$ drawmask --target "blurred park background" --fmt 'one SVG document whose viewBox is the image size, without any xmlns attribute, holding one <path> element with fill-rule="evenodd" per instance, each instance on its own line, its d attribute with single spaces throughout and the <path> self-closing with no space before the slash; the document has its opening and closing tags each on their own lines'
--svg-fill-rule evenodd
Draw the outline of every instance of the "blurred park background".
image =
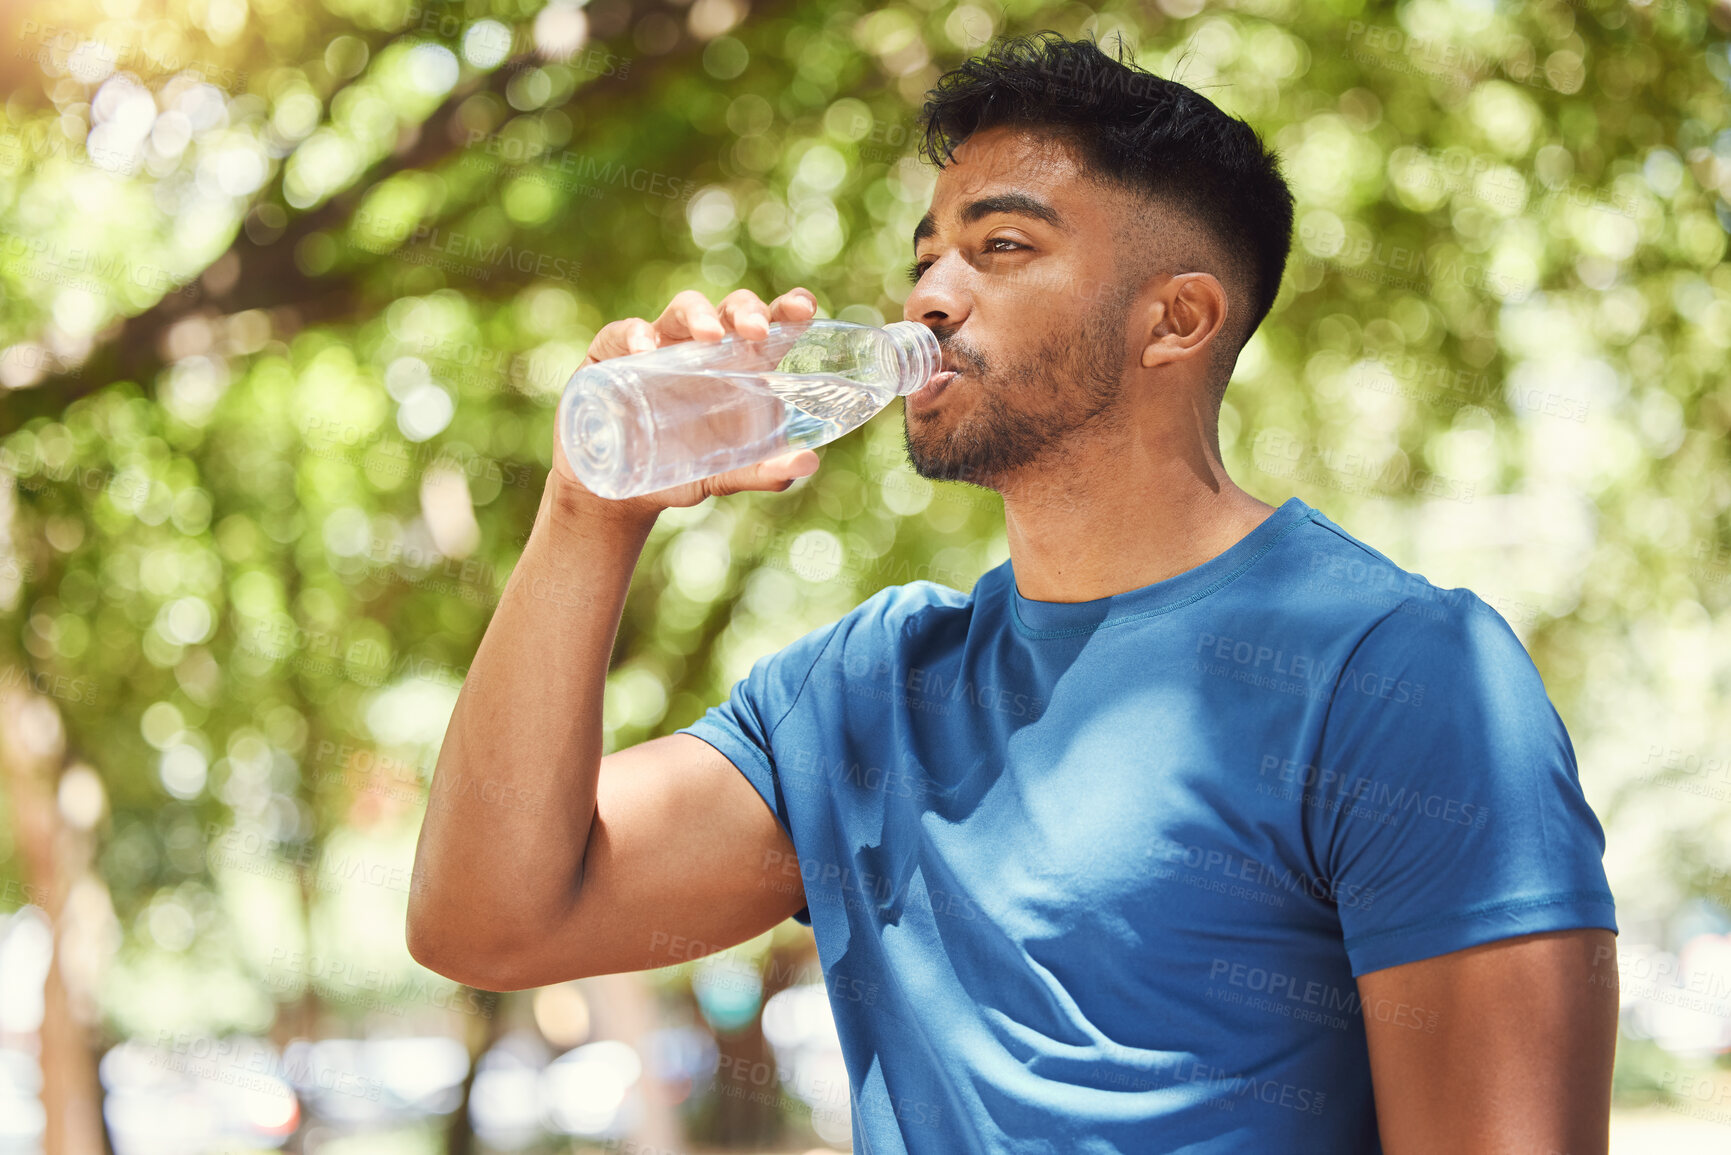
<svg viewBox="0 0 1731 1155">
<path fill-rule="evenodd" d="M 1503 615 L 1529 648 L 1574 742 L 1587 795 L 1607 828 L 1623 996 L 1615 1150 L 1731 1151 L 1731 264 L 1731 5 L 1688 0 L 1157 1 L 1141 5 L 857 0 L 63 0 L 0 5 L 0 1129 L 0 1154 L 289 1151 L 316 1155 L 847 1150 L 848 1089 L 808 931 L 792 922 L 738 949 L 678 967 L 497 996 L 453 985 L 409 959 L 402 924 L 425 788 L 454 696 L 532 521 L 551 453 L 552 405 L 600 324 L 657 313 L 677 290 L 813 288 L 825 317 L 899 320 L 911 237 L 934 178 L 914 152 L 918 108 L 936 77 L 1001 33 L 1090 34 L 1244 117 L 1278 148 L 1298 199 L 1296 245 L 1275 310 L 1242 356 L 1222 413 L 1221 446 L 1234 479 L 1273 505 L 1295 494 L 1439 587 L 1471 587 Z M 721 698 L 752 662 L 888 585 L 926 578 L 963 589 L 1007 556 L 997 496 L 910 472 L 896 403 L 786 493 L 729 497 L 660 518 L 626 609 L 605 707 L 609 750 L 672 731 Z"/>
</svg>

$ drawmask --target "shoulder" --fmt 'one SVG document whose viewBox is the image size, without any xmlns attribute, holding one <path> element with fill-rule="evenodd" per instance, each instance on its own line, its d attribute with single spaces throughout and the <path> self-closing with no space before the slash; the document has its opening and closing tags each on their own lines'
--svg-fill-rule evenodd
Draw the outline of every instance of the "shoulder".
<svg viewBox="0 0 1731 1155">
<path fill-rule="evenodd" d="M 1543 684 L 1526 648 L 1506 618 L 1470 588 L 1438 586 L 1423 575 L 1406 568 L 1313 510 L 1310 524 L 1295 534 L 1286 577 L 1309 622 L 1347 640 L 1339 696 L 1435 703 L 1438 693 L 1458 702 L 1492 693 L 1512 702 L 1522 701 L 1542 714 L 1551 712 Z"/>
<path fill-rule="evenodd" d="M 1524 653 L 1524 648 L 1504 617 L 1470 588 L 1439 586 L 1420 573 L 1406 568 L 1313 509 L 1309 525 L 1295 537 L 1293 559 L 1297 572 L 1291 575 L 1313 605 L 1356 619 L 1365 638 L 1375 635 L 1380 641 L 1423 640 L 1442 645 L 1451 642 L 1506 649 L 1511 646 Z"/>
<path fill-rule="evenodd" d="M 844 629 L 850 640 L 884 642 L 929 631 L 938 621 L 965 618 L 972 613 L 975 593 L 961 591 L 925 579 L 912 582 L 884 587 L 863 601 L 843 619 Z M 983 577 L 976 590 L 988 580 Z"/>
<path fill-rule="evenodd" d="M 774 667 L 802 676 L 822 662 L 857 661 L 861 654 L 886 655 L 907 638 L 930 631 L 934 614 L 966 613 L 972 596 L 929 581 L 918 581 L 879 589 L 838 618 L 812 628 L 782 646 L 770 649 L 755 660 L 754 669 L 764 671 Z"/>
</svg>

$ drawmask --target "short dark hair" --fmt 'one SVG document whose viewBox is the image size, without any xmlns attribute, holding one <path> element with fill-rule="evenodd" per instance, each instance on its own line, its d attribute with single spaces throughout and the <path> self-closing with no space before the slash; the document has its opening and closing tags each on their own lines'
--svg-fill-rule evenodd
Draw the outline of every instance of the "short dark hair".
<svg viewBox="0 0 1731 1155">
<path fill-rule="evenodd" d="M 1074 142 L 1093 177 L 1168 205 L 1199 227 L 1248 293 L 1248 321 L 1225 360 L 1217 359 L 1216 398 L 1223 392 L 1238 351 L 1265 318 L 1277 296 L 1292 241 L 1294 199 L 1272 152 L 1249 126 L 1188 87 L 1124 63 L 1121 36 L 1118 61 L 1109 57 L 1091 40 L 1071 40 L 1049 30 L 1026 37 L 999 38 L 986 51 L 944 74 L 927 96 L 920 154 L 942 169 L 960 143 L 977 131 L 999 126 L 1057 130 Z"/>
</svg>

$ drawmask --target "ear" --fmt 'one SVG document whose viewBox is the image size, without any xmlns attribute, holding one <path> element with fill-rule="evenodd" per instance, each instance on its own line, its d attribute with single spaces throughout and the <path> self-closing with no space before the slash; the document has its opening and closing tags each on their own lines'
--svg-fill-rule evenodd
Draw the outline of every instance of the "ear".
<svg viewBox="0 0 1731 1155">
<path fill-rule="evenodd" d="M 1149 335 L 1141 351 L 1140 366 L 1150 368 L 1183 361 L 1201 354 L 1224 325 L 1228 310 L 1227 296 L 1218 279 L 1211 274 L 1198 272 L 1173 275 L 1161 286 L 1148 311 Z"/>
</svg>

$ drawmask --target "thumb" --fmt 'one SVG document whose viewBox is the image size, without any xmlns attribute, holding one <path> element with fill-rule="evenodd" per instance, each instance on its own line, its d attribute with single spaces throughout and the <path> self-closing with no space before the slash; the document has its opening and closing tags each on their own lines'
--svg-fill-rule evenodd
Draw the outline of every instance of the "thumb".
<svg viewBox="0 0 1731 1155">
<path fill-rule="evenodd" d="M 811 449 L 802 449 L 787 454 L 772 458 L 760 463 L 758 467 L 761 477 L 765 480 L 794 480 L 814 474 L 820 463 L 820 457 Z"/>
</svg>

